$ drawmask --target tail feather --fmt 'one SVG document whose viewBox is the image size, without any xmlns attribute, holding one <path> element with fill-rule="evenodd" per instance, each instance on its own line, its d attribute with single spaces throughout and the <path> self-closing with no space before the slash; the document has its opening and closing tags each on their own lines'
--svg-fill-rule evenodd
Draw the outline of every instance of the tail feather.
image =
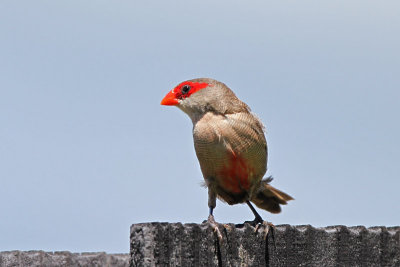
<svg viewBox="0 0 400 267">
<path fill-rule="evenodd" d="M 257 192 L 256 192 L 251 200 L 256 206 L 260 208 L 268 211 L 272 213 L 280 213 L 281 209 L 280 205 L 286 205 L 288 200 L 289 201 L 294 199 L 289 195 L 273 187 L 268 183 L 272 181 L 272 177 L 268 177 L 268 178 L 261 181 L 260 186 Z"/>
</svg>

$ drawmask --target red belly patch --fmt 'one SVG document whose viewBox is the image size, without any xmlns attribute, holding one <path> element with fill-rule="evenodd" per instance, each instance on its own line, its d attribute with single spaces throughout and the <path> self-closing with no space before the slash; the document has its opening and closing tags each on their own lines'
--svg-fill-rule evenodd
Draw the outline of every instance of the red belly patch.
<svg viewBox="0 0 400 267">
<path fill-rule="evenodd" d="M 227 164 L 220 170 L 219 175 L 221 179 L 221 186 L 227 191 L 235 193 L 241 193 L 244 191 L 248 191 L 250 186 L 249 176 L 253 172 L 251 167 L 246 162 L 243 158 L 234 154 L 229 154 L 229 159 Z"/>
</svg>

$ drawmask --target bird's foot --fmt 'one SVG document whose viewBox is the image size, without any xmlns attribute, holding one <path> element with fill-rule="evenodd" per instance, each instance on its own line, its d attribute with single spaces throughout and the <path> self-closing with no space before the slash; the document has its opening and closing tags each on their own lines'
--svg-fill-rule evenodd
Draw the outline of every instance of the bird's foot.
<svg viewBox="0 0 400 267">
<path fill-rule="evenodd" d="M 260 228 L 263 228 L 263 234 L 264 240 L 266 239 L 271 228 L 272 235 L 274 235 L 275 226 L 272 223 L 265 221 L 260 217 L 256 217 L 253 221 L 245 221 L 245 223 L 247 223 L 255 227 L 255 233 L 257 233 Z"/>
<path fill-rule="evenodd" d="M 211 227 L 216 234 L 220 242 L 223 240 L 222 237 L 222 235 L 220 231 L 218 226 L 220 225 L 215 221 L 214 216 L 210 214 L 207 221 L 206 221 Z M 224 226 L 225 228 L 225 225 Z"/>
<path fill-rule="evenodd" d="M 271 229 L 272 236 L 274 236 L 275 226 L 271 223 L 266 221 L 262 221 L 264 222 L 257 224 L 255 231 L 256 232 L 257 232 L 259 228 L 263 228 L 263 236 L 264 240 L 266 240 L 269 232 Z"/>
</svg>

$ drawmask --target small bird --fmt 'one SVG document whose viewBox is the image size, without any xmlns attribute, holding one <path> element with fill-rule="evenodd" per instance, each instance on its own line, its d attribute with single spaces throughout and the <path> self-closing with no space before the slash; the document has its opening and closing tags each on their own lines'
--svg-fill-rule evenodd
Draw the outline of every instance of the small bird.
<svg viewBox="0 0 400 267">
<path fill-rule="evenodd" d="M 234 92 L 223 83 L 209 78 L 199 78 L 182 82 L 170 91 L 161 101 L 161 105 L 177 106 L 189 116 L 193 123 L 193 136 L 195 149 L 208 192 L 208 199 L 209 213 L 208 222 L 222 239 L 213 215 L 213 211 L 216 206 L 216 198 L 231 205 L 242 203 L 247 203 L 256 218 L 249 223 L 256 227 L 266 224 L 250 202 L 252 202 L 258 207 L 273 213 L 279 213 L 281 209 L 280 205 L 294 199 L 289 195 L 273 187 L 269 184 L 273 178 L 262 179 L 267 170 L 267 143 L 265 137 L 263 124 L 251 111 L 247 104 L 238 99 Z"/>
</svg>

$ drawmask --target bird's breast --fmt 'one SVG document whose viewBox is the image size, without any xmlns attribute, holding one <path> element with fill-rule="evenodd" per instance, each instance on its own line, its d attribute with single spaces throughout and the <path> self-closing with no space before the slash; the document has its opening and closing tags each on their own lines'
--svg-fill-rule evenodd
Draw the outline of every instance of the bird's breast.
<svg viewBox="0 0 400 267">
<path fill-rule="evenodd" d="M 240 193 L 244 191 L 246 192 L 250 190 L 250 184 L 254 178 L 254 167 L 249 161 L 244 158 L 233 153 L 227 153 L 226 159 L 222 167 L 218 168 L 215 176 L 219 185 L 225 190 L 234 193 Z"/>
<path fill-rule="evenodd" d="M 194 125 L 193 133 L 195 149 L 201 168 L 204 177 L 208 186 L 214 188 L 217 194 L 223 197 L 224 194 L 247 194 L 252 190 L 252 186 L 260 181 L 266 171 L 267 159 L 267 150 L 265 138 L 261 123 L 249 113 L 239 114 L 223 115 L 207 114 Z"/>
</svg>

